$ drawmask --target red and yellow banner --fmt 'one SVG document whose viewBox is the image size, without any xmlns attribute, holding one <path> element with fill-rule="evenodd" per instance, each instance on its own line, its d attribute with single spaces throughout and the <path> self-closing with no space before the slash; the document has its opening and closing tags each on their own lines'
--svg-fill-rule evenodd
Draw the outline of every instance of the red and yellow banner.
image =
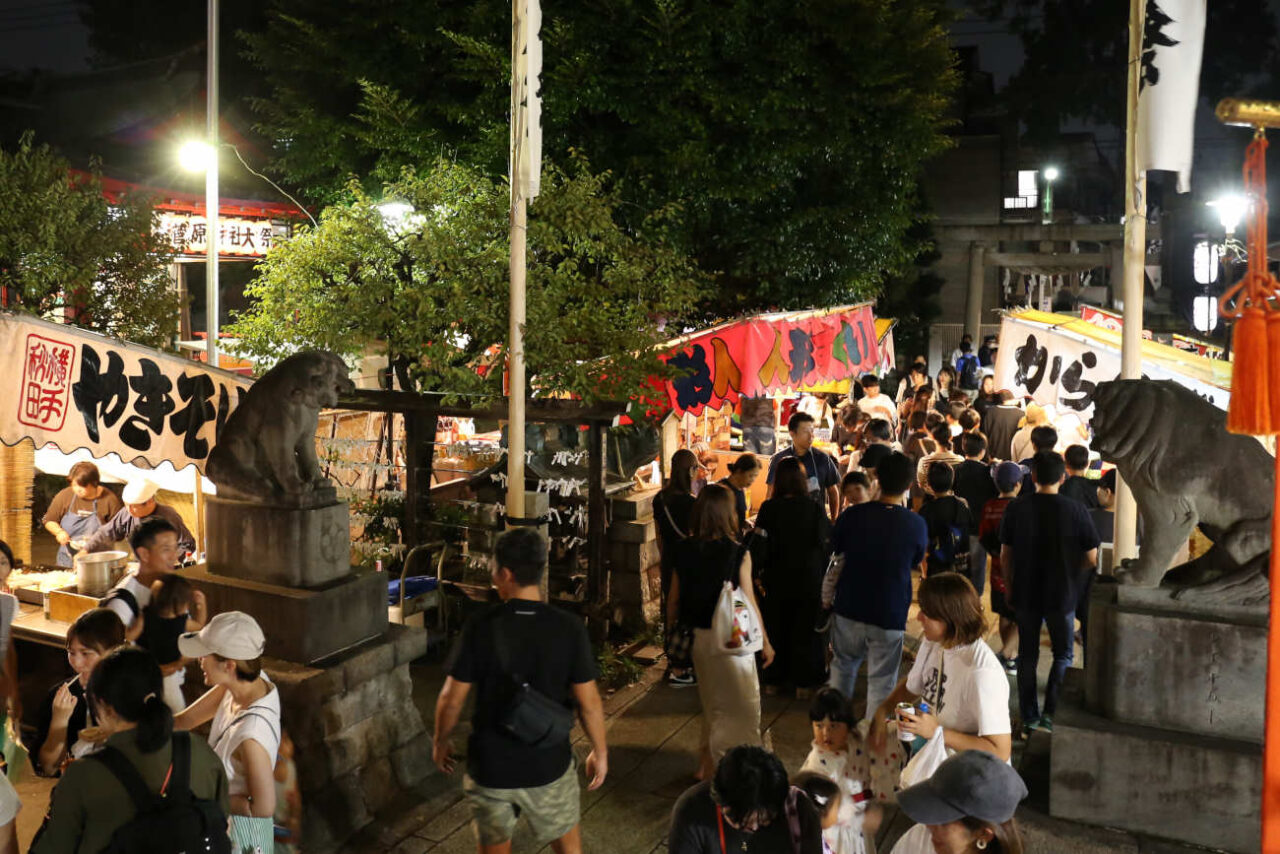
<svg viewBox="0 0 1280 854">
<path fill-rule="evenodd" d="M 733 321 L 673 342 L 665 361 L 681 373 L 665 385 L 669 401 L 674 410 L 700 415 L 706 406 L 719 410 L 725 402 L 736 403 L 741 396 L 759 396 L 782 390 L 807 390 L 856 377 L 877 367 L 879 356 L 876 325 L 870 302 L 818 312 L 796 312 L 761 315 Z"/>
</svg>

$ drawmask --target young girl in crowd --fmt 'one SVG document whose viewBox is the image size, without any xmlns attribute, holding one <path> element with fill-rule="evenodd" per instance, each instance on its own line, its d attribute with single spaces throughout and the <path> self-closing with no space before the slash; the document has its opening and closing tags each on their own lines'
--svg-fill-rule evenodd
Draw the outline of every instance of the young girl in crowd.
<svg viewBox="0 0 1280 854">
<path fill-rule="evenodd" d="M 860 734 L 851 725 L 853 717 L 851 703 L 838 690 L 828 687 L 819 691 L 812 700 L 810 710 L 814 738 L 811 750 L 801 771 L 817 772 L 836 782 L 841 792 L 838 819 L 829 829 L 824 822 L 824 838 L 833 854 L 863 854 L 866 850 L 863 833 L 873 833 L 879 823 L 879 807 L 869 810 L 872 793 L 870 782 L 870 759 Z"/>
<path fill-rule="evenodd" d="M 39 709 L 35 731 L 26 743 L 35 771 L 44 776 L 58 776 L 69 762 L 96 751 L 99 745 L 88 739 L 81 739 L 81 731 L 98 726 L 95 714 L 85 694 L 93 668 L 104 655 L 124 643 L 124 628 L 118 616 L 110 609 L 98 608 L 81 614 L 67 632 L 67 659 L 75 675 L 69 680 L 60 683 L 51 690 Z"/>
<path fill-rule="evenodd" d="M 827 832 L 838 825 L 840 807 L 843 800 L 840 787 L 835 781 L 824 775 L 816 772 L 802 772 L 793 779 L 792 784 L 803 791 L 813 803 L 819 812 L 823 834 L 823 854 L 834 854 L 834 850 L 827 838 Z"/>
<path fill-rule="evenodd" d="M 171 572 L 153 583 L 151 588 L 152 598 L 144 610 L 142 619 L 135 624 L 136 640 L 139 646 L 150 651 L 160 665 L 164 678 L 164 701 L 175 715 L 183 711 L 186 705 L 182 690 L 185 674 L 186 663 L 178 649 L 178 638 L 186 632 L 197 632 L 205 625 L 206 607 L 203 595 L 195 591 L 188 579 Z"/>
</svg>

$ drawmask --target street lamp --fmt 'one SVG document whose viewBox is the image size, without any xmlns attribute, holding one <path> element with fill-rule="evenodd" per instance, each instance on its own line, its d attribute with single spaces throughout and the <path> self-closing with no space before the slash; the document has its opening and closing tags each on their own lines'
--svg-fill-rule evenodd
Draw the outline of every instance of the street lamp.
<svg viewBox="0 0 1280 854">
<path fill-rule="evenodd" d="M 1239 195 L 1229 194 L 1208 202 L 1207 206 L 1215 208 L 1221 223 L 1228 238 L 1232 237 L 1236 228 L 1249 210 L 1249 203 L 1247 199 Z"/>
<path fill-rule="evenodd" d="M 1053 220 L 1053 185 L 1060 175 L 1058 168 L 1053 166 L 1049 166 L 1043 170 L 1043 175 L 1045 183 L 1043 208 L 1042 217 L 1042 224 L 1051 224 Z"/>
</svg>

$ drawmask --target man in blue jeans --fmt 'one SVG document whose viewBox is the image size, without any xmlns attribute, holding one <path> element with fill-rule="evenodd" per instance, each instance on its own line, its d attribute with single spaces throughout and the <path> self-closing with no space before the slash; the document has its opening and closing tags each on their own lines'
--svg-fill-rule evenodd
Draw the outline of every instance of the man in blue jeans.
<svg viewBox="0 0 1280 854">
<path fill-rule="evenodd" d="M 1036 486 L 1035 493 L 1017 498 L 1006 507 L 1000 528 L 1001 561 L 1007 588 L 1007 600 L 1016 612 L 1019 634 L 1019 648 L 1017 660 L 1019 703 L 1024 730 L 1052 730 L 1052 721 L 1065 672 L 1073 660 L 1074 614 L 1082 589 L 1096 565 L 1099 540 L 1093 521 L 1083 505 L 1058 494 L 1066 472 L 1064 459 L 1053 451 L 1041 450 L 1031 460 L 1031 472 Z M 1045 690 L 1043 713 L 1038 703 L 1036 676 L 1042 625 L 1047 625 L 1054 659 Z"/>
<path fill-rule="evenodd" d="M 915 466 L 907 456 L 894 451 L 883 457 L 875 467 L 881 495 L 877 500 L 849 507 L 838 517 L 833 530 L 833 549 L 843 560 L 833 605 L 832 645 L 834 652 L 829 684 L 850 698 L 864 657 L 868 660 L 867 713 L 868 717 L 894 689 L 899 677 L 905 626 L 912 595 L 912 569 L 922 564 L 928 548 L 928 531 L 923 519 L 903 506 L 903 499 L 915 478 Z"/>
</svg>

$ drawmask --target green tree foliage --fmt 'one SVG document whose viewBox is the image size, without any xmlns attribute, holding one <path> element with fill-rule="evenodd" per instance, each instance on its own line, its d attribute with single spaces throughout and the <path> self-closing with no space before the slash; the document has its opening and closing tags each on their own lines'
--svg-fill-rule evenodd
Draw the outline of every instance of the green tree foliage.
<svg viewBox="0 0 1280 854">
<path fill-rule="evenodd" d="M 910 237 L 922 248 L 910 268 L 887 279 L 876 302 L 876 316 L 897 319 L 893 334 L 896 353 L 911 359 L 916 355 L 927 353 L 930 327 L 941 316 L 940 292 L 946 281 L 933 270 L 933 265 L 941 256 L 933 242 L 933 234 L 926 221 L 922 219 L 911 228 Z"/>
<path fill-rule="evenodd" d="M 1124 127 L 1129 4 L 1110 0 L 984 0 L 980 7 L 990 19 L 1008 19 L 1011 30 L 1022 39 L 1026 57 L 1023 67 L 1011 80 L 1003 96 L 1013 114 L 1019 117 L 1033 139 L 1050 139 L 1069 119 Z M 1208 4 L 1200 92 L 1212 103 L 1227 96 L 1274 93 L 1278 66 L 1276 17 L 1266 0 L 1214 0 Z"/>
<path fill-rule="evenodd" d="M 302 227 L 292 239 L 272 248 L 247 293 L 256 303 L 232 328 L 246 351 L 267 365 L 297 347 L 323 347 L 351 357 L 373 348 L 387 355 L 403 387 L 448 392 L 501 394 L 508 315 L 508 192 L 506 186 L 455 162 L 438 159 L 428 171 L 406 169 L 375 198 L 356 181 L 349 182 L 344 199 L 324 209 L 317 229 Z M 626 399 L 642 391 L 649 377 L 667 373 L 653 348 L 664 339 L 663 321 L 687 316 L 705 288 L 704 275 L 659 235 L 667 213 L 646 218 L 643 237 L 619 225 L 620 188 L 606 175 L 592 174 L 584 162 L 574 162 L 567 171 L 552 169 L 544 174 L 542 194 L 531 204 L 528 234 L 526 361 L 532 387 L 541 392 L 573 392 L 587 399 Z M 408 202 L 413 213 L 389 218 L 378 209 L 378 198 Z"/>
<path fill-rule="evenodd" d="M 168 347 L 177 329 L 179 301 L 170 281 L 167 266 L 172 252 L 153 231 L 154 213 L 150 200 L 133 194 L 111 204 L 104 198 L 97 170 L 72 174 L 68 163 L 44 145 L 35 145 L 30 134 L 23 136 L 14 151 L 0 150 L 0 281 L 12 309 L 41 316 L 54 315 L 91 330 L 149 346 Z"/>
<path fill-rule="evenodd" d="M 544 11 L 544 154 L 561 162 L 572 148 L 624 181 L 624 201 L 643 211 L 679 206 L 670 237 L 717 278 L 715 311 L 833 304 L 874 293 L 884 272 L 907 268 L 919 249 L 907 236 L 920 165 L 945 145 L 941 119 L 954 81 L 941 0 L 732 0 L 718 4 L 688 0 L 582 0 L 547 5 Z M 263 134 L 277 142 L 276 169 L 315 201 L 338 197 L 352 173 L 380 178 L 444 153 L 493 175 L 506 169 L 510 4 L 496 0 L 386 0 L 355 13 L 344 0 L 271 0 L 267 28 L 245 38 L 270 94 L 255 101 Z"/>
</svg>

